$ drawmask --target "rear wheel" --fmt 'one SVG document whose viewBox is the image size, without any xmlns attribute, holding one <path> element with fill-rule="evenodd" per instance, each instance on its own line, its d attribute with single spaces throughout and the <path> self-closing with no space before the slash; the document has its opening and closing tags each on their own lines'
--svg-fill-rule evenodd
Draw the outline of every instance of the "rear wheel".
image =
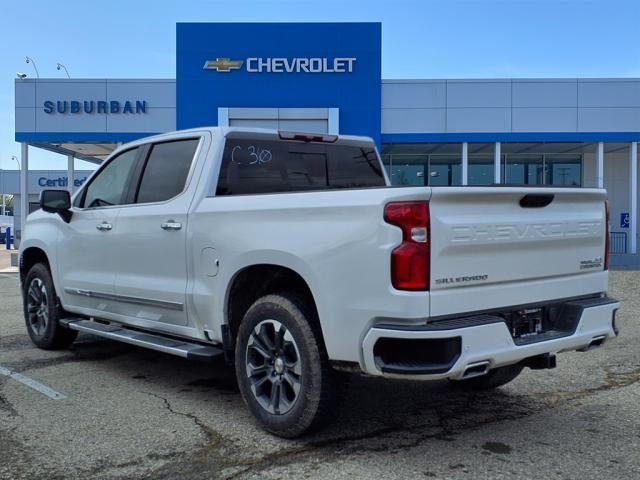
<svg viewBox="0 0 640 480">
<path fill-rule="evenodd" d="M 250 410 L 267 431 L 282 437 L 293 438 L 320 427 L 328 421 L 336 406 L 340 383 L 336 373 L 331 368 L 318 331 L 311 326 L 315 319 L 310 309 L 293 294 L 272 294 L 258 299 L 247 311 L 238 331 L 235 355 L 235 367 L 241 393 Z"/>
<path fill-rule="evenodd" d="M 488 390 L 500 387 L 514 380 L 522 371 L 524 367 L 522 364 L 516 364 L 495 368 L 484 375 L 467 379 L 459 380 L 453 380 L 452 382 L 456 387 L 474 391 Z"/>
<path fill-rule="evenodd" d="M 32 266 L 25 278 L 23 286 L 23 305 L 25 321 L 28 333 L 33 343 L 41 349 L 63 349 L 71 345 L 76 338 L 78 332 L 66 329 L 60 326 L 59 322 L 60 316 L 60 309 L 57 304 L 57 298 L 51 275 L 47 265 L 39 263 Z"/>
</svg>

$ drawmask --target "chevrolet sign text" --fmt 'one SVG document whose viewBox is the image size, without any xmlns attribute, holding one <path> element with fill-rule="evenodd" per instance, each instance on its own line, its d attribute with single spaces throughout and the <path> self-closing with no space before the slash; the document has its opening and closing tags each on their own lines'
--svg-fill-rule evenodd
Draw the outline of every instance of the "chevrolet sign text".
<svg viewBox="0 0 640 480">
<path fill-rule="evenodd" d="M 219 72 L 229 72 L 240 69 L 244 66 L 247 72 L 252 73 L 350 73 L 354 70 L 354 65 L 357 59 L 354 57 L 342 57 L 328 58 L 320 57 L 306 58 L 298 57 L 294 58 L 278 57 L 250 57 L 245 60 L 232 60 L 229 58 L 218 58 L 206 61 L 203 68 L 207 70 L 215 70 Z"/>
</svg>

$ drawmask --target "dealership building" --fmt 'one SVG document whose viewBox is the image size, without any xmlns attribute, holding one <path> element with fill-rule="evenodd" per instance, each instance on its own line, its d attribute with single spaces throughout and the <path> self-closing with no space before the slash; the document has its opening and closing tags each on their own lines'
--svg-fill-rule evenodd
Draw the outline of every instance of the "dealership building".
<svg viewBox="0 0 640 480">
<path fill-rule="evenodd" d="M 37 174 L 27 173 L 30 148 L 46 149 L 69 157 L 69 172 L 52 174 L 78 180 L 87 176 L 73 171 L 75 157 L 99 164 L 121 143 L 165 131 L 203 126 L 253 126 L 297 131 L 370 136 L 376 141 L 393 185 L 541 185 L 607 188 L 611 206 L 612 252 L 617 253 L 638 253 L 638 142 L 640 138 L 640 79 L 623 78 L 467 79 L 381 79 L 381 23 L 181 23 L 177 24 L 176 79 L 15 79 L 15 140 L 21 143 L 20 193 L 16 213 L 17 238 L 32 197 L 40 188 Z M 67 188 L 74 189 L 79 182 L 67 182 Z"/>
</svg>

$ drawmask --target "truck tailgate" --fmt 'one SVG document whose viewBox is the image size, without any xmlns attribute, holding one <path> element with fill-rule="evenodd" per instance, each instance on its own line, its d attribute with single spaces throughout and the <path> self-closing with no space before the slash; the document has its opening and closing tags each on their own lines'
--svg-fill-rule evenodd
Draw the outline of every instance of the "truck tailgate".
<svg viewBox="0 0 640 480">
<path fill-rule="evenodd" d="M 600 189 L 495 187 L 462 187 L 458 188 L 433 188 L 430 204 L 431 246 L 431 316 L 445 315 L 457 311 L 478 311 L 486 308 L 519 304 L 589 294 L 606 289 L 606 277 L 603 273 L 606 229 L 605 191 Z"/>
</svg>

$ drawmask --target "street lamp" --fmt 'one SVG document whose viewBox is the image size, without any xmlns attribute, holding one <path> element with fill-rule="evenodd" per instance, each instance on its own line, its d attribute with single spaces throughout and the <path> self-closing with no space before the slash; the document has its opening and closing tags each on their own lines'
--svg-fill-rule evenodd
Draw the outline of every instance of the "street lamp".
<svg viewBox="0 0 640 480">
<path fill-rule="evenodd" d="M 18 159 L 15 155 L 12 155 L 11 158 L 16 161 L 17 165 L 18 163 L 19 170 L 21 170 L 21 165 Z"/>
<path fill-rule="evenodd" d="M 70 76 L 68 71 L 65 65 L 60 63 L 57 63 L 57 69 L 58 71 L 62 69 L 64 69 L 65 72 L 68 78 L 70 79 Z"/>
<path fill-rule="evenodd" d="M 36 65 L 34 60 L 31 57 L 27 56 L 25 57 L 25 61 L 28 65 L 30 62 L 33 66 L 36 73 L 36 76 L 39 80 L 39 73 Z"/>
</svg>

